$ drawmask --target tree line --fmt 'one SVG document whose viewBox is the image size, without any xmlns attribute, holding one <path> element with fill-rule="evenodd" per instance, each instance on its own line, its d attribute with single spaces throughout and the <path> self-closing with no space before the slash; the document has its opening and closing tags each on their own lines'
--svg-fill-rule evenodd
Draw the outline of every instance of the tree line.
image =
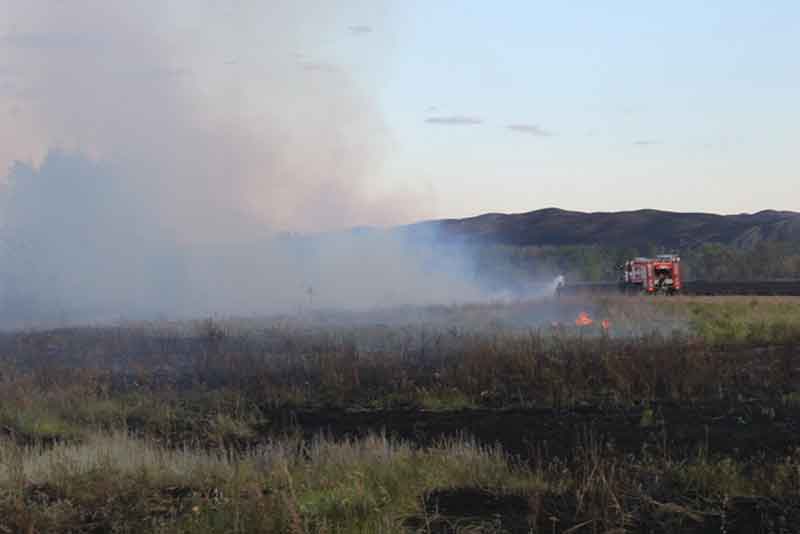
<svg viewBox="0 0 800 534">
<path fill-rule="evenodd" d="M 800 279 L 800 243 L 773 241 L 763 241 L 752 247 L 744 248 L 724 244 L 708 243 L 685 250 L 664 250 L 655 244 L 643 248 L 576 245 L 562 246 L 519 246 L 492 244 L 474 245 L 473 252 L 475 275 L 489 285 L 500 286 L 521 286 L 534 281 L 543 281 L 563 273 L 569 280 L 591 282 L 612 281 L 617 279 L 619 272 L 617 267 L 625 261 L 640 256 L 651 256 L 666 252 L 678 252 L 681 256 L 685 279 L 690 280 L 750 281 L 765 280 Z"/>
</svg>

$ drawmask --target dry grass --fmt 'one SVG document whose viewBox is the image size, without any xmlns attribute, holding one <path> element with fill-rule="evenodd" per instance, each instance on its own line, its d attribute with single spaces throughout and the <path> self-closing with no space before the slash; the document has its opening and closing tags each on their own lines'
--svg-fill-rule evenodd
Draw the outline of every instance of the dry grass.
<svg viewBox="0 0 800 534">
<path fill-rule="evenodd" d="M 565 299 L 557 304 L 540 301 L 421 310 L 437 326 L 364 324 L 361 316 L 349 326 L 326 326 L 338 317 L 308 319 L 308 323 L 218 323 L 208 322 L 190 327 L 80 329 L 0 335 L 0 424 L 30 438 L 78 438 L 78 428 L 112 428 L 124 423 L 168 435 L 197 433 L 183 421 L 202 426 L 211 440 L 248 440 L 261 417 L 260 410 L 331 407 L 382 409 L 402 407 L 444 410 L 483 407 L 536 406 L 562 407 L 609 400 L 624 404 L 659 400 L 705 402 L 731 395 L 789 397 L 797 392 L 796 344 L 800 341 L 800 299 L 683 298 L 664 299 L 611 298 L 588 301 Z M 570 325 L 521 328 L 517 325 L 545 315 L 574 318 L 579 310 L 588 310 L 595 319 L 608 318 L 612 326 L 608 333 L 596 325 L 583 328 Z M 505 316 L 500 325 L 472 330 L 463 326 L 462 318 L 478 312 Z"/>
<path fill-rule="evenodd" d="M 0 530 L 15 532 L 237 532 L 241 533 L 404 532 L 440 532 L 443 525 L 459 522 L 470 532 L 504 532 L 503 522 L 495 524 L 477 508 L 460 519 L 428 507 L 431 495 L 477 488 L 490 500 L 513 499 L 527 504 L 508 512 L 534 532 L 551 532 L 553 517 L 561 525 L 556 533 L 594 523 L 599 532 L 620 530 L 667 532 L 688 519 L 700 525 L 723 518 L 737 499 L 771 499 L 796 508 L 800 477 L 800 455 L 774 463 L 741 464 L 727 458 L 712 459 L 702 452 L 685 459 L 646 455 L 633 460 L 614 453 L 608 444 L 587 433 L 581 445 L 562 460 L 549 460 L 530 467 L 506 456 L 499 447 L 484 447 L 468 439 L 452 439 L 424 449 L 374 434 L 359 440 L 332 440 L 319 436 L 309 442 L 289 437 L 243 452 L 199 449 L 194 447 L 170 448 L 120 432 L 91 434 L 82 444 L 22 447 L 0 440 Z"/>
<path fill-rule="evenodd" d="M 570 409 L 581 405 L 638 406 L 669 402 L 690 405 L 712 402 L 754 409 L 753 399 L 770 408 L 795 404 L 800 391 L 800 299 L 711 298 L 562 300 L 436 308 L 416 311 L 422 324 L 387 313 L 370 318 L 328 315 L 260 322 L 232 321 L 8 333 L 0 336 L 0 532 L 292 532 L 297 533 L 450 532 L 442 525 L 461 524 L 463 532 L 503 532 L 525 525 L 534 532 L 635 531 L 670 532 L 684 524 L 716 524 L 737 506 L 736 498 L 771 499 L 795 511 L 800 490 L 800 455 L 749 459 L 717 457 L 705 450 L 680 456 L 664 448 L 626 456 L 588 432 L 577 449 L 525 463 L 465 436 L 424 447 L 374 434 L 358 439 L 266 437 L 271 417 L 298 409 L 383 410 L 389 408 L 448 410 L 509 407 Z M 483 518 L 475 524 L 428 507 L 434 496 L 474 487 L 497 499 L 523 499 L 517 524 Z M 581 309 L 612 322 L 611 332 L 567 324 Z M 657 414 L 645 408 L 639 426 L 658 428 Z"/>
<path fill-rule="evenodd" d="M 167 448 L 121 431 L 89 435 L 83 443 L 20 447 L 8 441 L 0 442 L 0 491 L 6 491 L 6 499 L 0 498 L 0 511 L 4 511 L 0 524 L 19 526 L 26 522 L 37 526 L 37 532 L 56 532 L 65 525 L 77 526 L 100 522 L 108 528 L 131 529 L 136 526 L 189 528 L 217 532 L 221 524 L 240 532 L 284 532 L 293 527 L 302 532 L 320 532 L 336 527 L 336 531 L 361 532 L 373 527 L 399 533 L 405 518 L 422 513 L 423 495 L 431 489 L 453 487 L 487 487 L 498 493 L 541 490 L 543 482 L 531 471 L 514 463 L 497 448 L 486 448 L 468 440 L 443 442 L 434 448 L 420 449 L 375 434 L 360 440 L 334 441 L 319 437 L 309 442 L 288 438 L 242 452 L 200 449 L 191 447 Z M 274 523 L 266 524 L 258 516 L 261 509 L 271 509 Z M 161 510 L 164 514 L 152 522 L 153 512 Z"/>
</svg>

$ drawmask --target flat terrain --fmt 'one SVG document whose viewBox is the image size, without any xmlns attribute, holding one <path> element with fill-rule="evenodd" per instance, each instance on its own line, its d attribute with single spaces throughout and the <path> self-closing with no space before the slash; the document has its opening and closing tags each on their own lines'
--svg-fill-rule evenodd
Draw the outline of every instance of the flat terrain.
<svg viewBox="0 0 800 534">
<path fill-rule="evenodd" d="M 800 281 L 698 281 L 685 281 L 681 294 L 691 296 L 800 296 Z M 620 292 L 618 282 L 601 282 L 599 283 L 579 283 L 571 284 L 562 290 L 562 295 L 576 296 L 581 295 L 612 295 Z"/>
<path fill-rule="evenodd" d="M 519 532 L 567 533 L 678 532 L 800 532 L 800 299 L 791 297 L 573 298 L 348 313 L 316 311 L 297 316 L 176 323 L 155 323 L 11 332 L 0 335 L 0 532 Z M 582 312 L 593 321 L 583 327 L 574 322 Z"/>
</svg>

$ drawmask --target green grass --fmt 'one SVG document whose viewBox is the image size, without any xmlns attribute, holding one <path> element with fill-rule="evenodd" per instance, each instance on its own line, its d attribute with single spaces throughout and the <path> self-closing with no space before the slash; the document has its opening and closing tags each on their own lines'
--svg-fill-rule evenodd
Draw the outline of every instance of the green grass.
<svg viewBox="0 0 800 534">
<path fill-rule="evenodd" d="M 724 297 L 602 297 L 587 302 L 587 307 L 593 309 L 597 318 L 609 318 L 615 326 L 616 331 L 625 335 L 640 335 L 652 330 L 667 334 L 676 331 L 683 332 L 711 345 L 754 345 L 791 343 L 800 340 L 800 299 L 793 297 L 747 297 L 728 296 Z"/>
<path fill-rule="evenodd" d="M 553 460 L 533 468 L 509 458 L 499 447 L 484 447 L 468 439 L 451 439 L 423 449 L 376 434 L 357 440 L 331 440 L 320 436 L 308 442 L 287 438 L 239 453 L 190 447 L 170 448 L 120 432 L 90 434 L 83 443 L 21 447 L 0 439 L 0 527 L 10 531 L 50 533 L 72 531 L 156 532 L 319 533 L 407 532 L 410 519 L 436 521 L 435 512 L 425 509 L 426 496 L 435 490 L 481 488 L 501 498 L 507 495 L 528 498 L 531 531 L 545 531 L 550 516 L 540 516 L 541 500 L 574 504 L 560 512 L 558 520 L 566 526 L 598 521 L 607 530 L 646 520 L 647 504 L 662 502 L 667 491 L 676 501 L 658 507 L 659 518 L 668 512 L 676 522 L 691 509 L 709 516 L 719 515 L 730 499 L 744 496 L 783 499 L 800 489 L 800 455 L 769 463 L 742 464 L 729 458 L 709 458 L 705 451 L 683 461 L 654 455 L 635 460 L 615 455 L 605 444 L 590 437 L 567 461 Z"/>
<path fill-rule="evenodd" d="M 670 308 L 675 312 L 687 314 L 692 332 L 710 344 L 719 345 L 756 344 L 782 344 L 794 342 L 800 339 L 800 300 L 786 297 L 719 297 L 691 299 L 682 309 L 674 304 Z"/>
<path fill-rule="evenodd" d="M 0 440 L 0 489 L 13 498 L 0 499 L 0 509 L 16 528 L 35 523 L 38 532 L 56 532 L 65 525 L 94 522 L 126 531 L 156 528 L 203 532 L 286 532 L 322 532 L 329 528 L 337 532 L 401 532 L 404 518 L 422 513 L 423 494 L 432 489 L 447 487 L 489 487 L 498 492 L 540 491 L 544 482 L 531 471 L 515 464 L 496 448 L 484 448 L 471 441 L 448 441 L 424 450 L 376 434 L 360 440 L 332 441 L 321 437 L 306 443 L 290 440 L 268 444 L 239 454 L 183 447 L 175 450 L 119 432 L 107 434 L 91 434 L 82 444 L 61 444 L 50 447 L 20 447 Z M 13 503 L 37 490 L 47 498 L 44 504 L 31 497 L 26 500 L 23 514 Z M 265 509 L 271 512 L 268 519 L 260 515 Z"/>
<path fill-rule="evenodd" d="M 0 426 L 12 433 L 21 440 L 31 442 L 56 440 L 61 441 L 73 441 L 78 440 L 84 435 L 84 428 L 64 417 L 59 410 L 53 410 L 43 403 L 36 403 L 25 406 L 15 406 L 8 403 L 0 405 Z"/>
<path fill-rule="evenodd" d="M 456 388 L 421 388 L 417 393 L 415 400 L 420 408 L 433 411 L 452 411 L 477 408 L 478 404 L 472 398 Z"/>
<path fill-rule="evenodd" d="M 360 439 L 277 437 L 270 431 L 273 417 L 288 417 L 293 410 L 371 410 L 422 409 L 442 412 L 494 408 L 573 409 L 580 406 L 644 407 L 632 427 L 657 431 L 663 426 L 656 402 L 723 403 L 728 407 L 791 409 L 798 404 L 797 343 L 800 339 L 800 300 L 783 298 L 680 298 L 617 298 L 468 306 L 427 311 L 433 324 L 351 325 L 305 324 L 220 326 L 207 322 L 199 325 L 200 336 L 142 329 L 123 331 L 100 329 L 0 334 L 0 532 L 87 532 L 94 528 L 118 532 L 400 533 L 409 520 L 439 521 L 425 506 L 426 496 L 439 489 L 482 488 L 499 497 L 512 495 L 530 499 L 532 531 L 553 531 L 539 503 L 555 502 L 562 531 L 588 521 L 610 532 L 650 513 L 684 515 L 700 510 L 715 518 L 733 497 L 760 496 L 778 500 L 800 493 L 800 455 L 752 460 L 711 456 L 707 450 L 675 458 L 667 451 L 624 456 L 590 438 L 579 450 L 558 451 L 558 457 L 525 463 L 464 436 L 423 447 L 374 434 Z M 551 314 L 572 318 L 581 310 L 611 321 L 612 329 L 549 326 Z M 135 376 L 121 384 L 105 365 L 122 354 Z M 58 343 L 58 357 L 41 349 Z M 480 317 L 491 317 L 493 327 L 480 326 Z M 187 342 L 183 351 L 174 348 L 174 338 Z"/>
</svg>

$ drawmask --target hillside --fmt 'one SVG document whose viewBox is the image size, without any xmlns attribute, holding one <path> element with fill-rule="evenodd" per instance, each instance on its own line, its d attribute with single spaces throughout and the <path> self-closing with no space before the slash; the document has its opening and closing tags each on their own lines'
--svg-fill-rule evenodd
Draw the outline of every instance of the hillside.
<svg viewBox="0 0 800 534">
<path fill-rule="evenodd" d="M 464 219 L 447 219 L 417 223 L 405 228 L 413 233 L 434 231 L 441 236 L 460 238 L 468 242 L 490 243 L 521 246 L 540 245 L 597 245 L 611 247 L 628 247 L 645 248 L 653 244 L 658 248 L 680 250 L 707 243 L 718 243 L 745 249 L 753 247 L 762 241 L 779 241 L 800 243 L 800 213 L 785 211 L 762 211 L 754 214 L 722 215 L 702 213 L 682 213 L 652 210 L 585 213 L 550 208 L 517 214 L 503 214 L 491 213 Z"/>
</svg>

